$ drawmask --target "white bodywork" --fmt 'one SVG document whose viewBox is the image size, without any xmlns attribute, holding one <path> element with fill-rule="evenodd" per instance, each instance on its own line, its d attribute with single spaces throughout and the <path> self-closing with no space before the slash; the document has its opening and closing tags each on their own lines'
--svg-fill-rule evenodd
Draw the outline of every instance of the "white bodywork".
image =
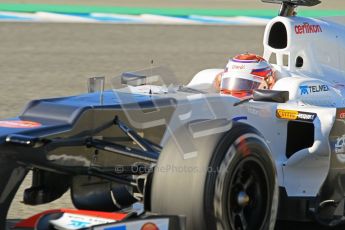
<svg viewBox="0 0 345 230">
<path fill-rule="evenodd" d="M 155 92 L 163 97 L 172 97 L 176 99 L 179 105 L 169 121 L 168 128 L 161 142 L 162 147 L 178 127 L 191 121 L 223 119 L 232 120 L 240 120 L 254 127 L 261 132 L 271 149 L 272 157 L 276 164 L 279 186 L 284 187 L 289 197 L 316 197 L 327 178 L 332 167 L 331 162 L 333 151 L 338 146 L 331 146 L 330 135 L 337 119 L 337 112 L 341 108 L 345 108 L 345 28 L 341 25 L 321 20 L 295 17 L 275 17 L 266 27 L 264 38 L 264 57 L 271 62 L 276 72 L 277 80 L 272 90 L 289 91 L 289 100 L 285 103 L 280 103 L 257 101 L 250 101 L 239 106 L 232 106 L 240 99 L 225 95 L 220 95 L 215 89 L 213 84 L 216 76 L 224 69 L 207 69 L 196 74 L 187 87 L 205 92 L 203 93 L 185 94 L 169 87 L 155 89 L 150 86 L 131 88 L 136 93 L 150 94 Z M 297 111 L 316 114 L 316 118 L 312 120 L 314 127 L 314 141 L 311 147 L 302 149 L 287 157 L 287 131 L 289 120 L 277 118 L 277 110 Z M 186 140 L 180 140 L 187 144 L 185 158 L 193 158 L 197 153 L 193 151 L 192 141 Z M 339 145 L 342 153 L 336 156 L 339 160 L 345 153 L 345 138 L 343 145 Z M 345 133 L 345 129 L 341 136 L 336 136 L 338 143 Z M 208 135 L 204 131 L 194 135 Z M 208 132 L 221 132 L 221 130 L 208 130 Z M 141 124 L 135 128 L 142 129 L 142 122 Z M 345 109 L 343 115 L 345 119 Z"/>
<path fill-rule="evenodd" d="M 285 188 L 289 197 L 316 197 L 329 172 L 331 149 L 329 142 L 329 136 L 336 117 L 336 109 L 345 107 L 344 97 L 345 91 L 345 28 L 341 25 L 322 20 L 298 17 L 275 17 L 266 27 L 264 39 L 264 56 L 266 60 L 270 60 L 276 71 L 278 80 L 272 90 L 289 91 L 289 102 L 280 104 L 252 101 L 241 106 L 241 113 L 249 118 L 245 121 L 262 132 L 271 148 L 272 154 L 276 163 L 279 185 Z M 278 119 L 275 114 L 277 109 L 302 111 L 316 113 L 317 117 L 314 121 L 315 132 L 314 143 L 312 147 L 301 150 L 292 155 L 289 159 L 285 156 L 286 132 L 287 121 Z M 187 86 L 210 92 L 214 92 L 213 82 L 216 75 L 222 71 L 221 69 L 210 69 L 199 72 Z M 284 26 L 286 30 L 286 46 L 282 48 L 272 47 L 270 40 L 275 28 L 271 30 L 277 23 Z M 299 57 L 303 59 L 303 66 L 296 66 L 296 61 Z M 276 39 L 281 39 L 279 34 Z"/>
</svg>

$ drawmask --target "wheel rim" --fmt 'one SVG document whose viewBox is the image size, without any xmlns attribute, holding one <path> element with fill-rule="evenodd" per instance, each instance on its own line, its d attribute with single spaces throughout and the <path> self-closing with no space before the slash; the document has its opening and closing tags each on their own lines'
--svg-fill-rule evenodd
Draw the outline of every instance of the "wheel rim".
<svg viewBox="0 0 345 230">
<path fill-rule="evenodd" d="M 268 178 L 263 165 L 256 157 L 249 156 L 241 160 L 235 167 L 231 176 L 229 189 L 227 195 L 227 209 L 230 225 L 234 230 L 257 229 L 261 229 L 270 211 L 269 208 L 269 197 Z"/>
</svg>

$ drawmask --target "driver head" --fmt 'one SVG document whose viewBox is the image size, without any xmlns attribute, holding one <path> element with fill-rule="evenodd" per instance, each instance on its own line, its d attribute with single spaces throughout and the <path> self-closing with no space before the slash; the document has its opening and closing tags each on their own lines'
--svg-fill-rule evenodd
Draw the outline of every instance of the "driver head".
<svg viewBox="0 0 345 230">
<path fill-rule="evenodd" d="M 269 89 L 273 86 L 274 82 L 274 72 L 270 64 L 264 59 L 260 55 L 246 53 L 238 55 L 230 59 L 222 75 L 220 85 L 220 94 L 226 94 L 241 98 L 251 96 L 254 89 Z"/>
</svg>

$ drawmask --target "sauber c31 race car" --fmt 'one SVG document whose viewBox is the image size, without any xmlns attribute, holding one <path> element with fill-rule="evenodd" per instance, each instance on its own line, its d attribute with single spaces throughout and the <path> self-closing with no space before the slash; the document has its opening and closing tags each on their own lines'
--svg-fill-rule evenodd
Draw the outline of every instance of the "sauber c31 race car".
<svg viewBox="0 0 345 230">
<path fill-rule="evenodd" d="M 294 13 L 297 6 L 312 6 L 318 4 L 318 0 L 263 0 L 264 2 L 281 3 L 280 15 L 270 21 L 266 27 L 263 43 L 265 48 L 264 55 L 266 60 L 276 60 L 274 67 L 278 78 L 272 90 L 256 90 L 251 98 L 243 100 L 227 95 L 221 95 L 214 90 L 213 81 L 221 69 L 208 69 L 197 73 L 187 86 L 179 85 L 169 69 L 161 67 L 153 67 L 147 70 L 126 72 L 112 80 L 113 90 L 103 90 L 104 78 L 92 78 L 89 82 L 89 93 L 75 96 L 31 101 L 18 117 L 0 121 L 0 228 L 4 229 L 7 221 L 6 216 L 12 200 L 27 173 L 32 170 L 32 186 L 24 191 L 23 203 L 30 205 L 37 205 L 51 202 L 57 199 L 70 189 L 72 201 L 77 210 L 50 210 L 18 223 L 15 228 L 56 229 L 261 229 L 273 229 L 276 220 L 315 221 L 327 226 L 336 226 L 344 223 L 345 162 L 345 28 L 341 25 L 325 20 L 299 17 Z M 141 205 L 141 211 L 133 211 L 132 205 Z"/>
</svg>

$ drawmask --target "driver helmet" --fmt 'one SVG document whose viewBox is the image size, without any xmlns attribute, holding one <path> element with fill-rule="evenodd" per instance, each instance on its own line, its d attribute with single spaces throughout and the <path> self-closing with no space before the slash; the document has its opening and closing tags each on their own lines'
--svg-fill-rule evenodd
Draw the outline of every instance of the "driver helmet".
<svg viewBox="0 0 345 230">
<path fill-rule="evenodd" d="M 251 96 L 254 89 L 271 89 L 275 81 L 274 72 L 270 64 L 262 57 L 258 55 L 246 53 L 238 55 L 231 59 L 229 61 L 222 75 L 220 85 L 220 94 L 226 94 L 241 98 L 244 97 Z"/>
</svg>

